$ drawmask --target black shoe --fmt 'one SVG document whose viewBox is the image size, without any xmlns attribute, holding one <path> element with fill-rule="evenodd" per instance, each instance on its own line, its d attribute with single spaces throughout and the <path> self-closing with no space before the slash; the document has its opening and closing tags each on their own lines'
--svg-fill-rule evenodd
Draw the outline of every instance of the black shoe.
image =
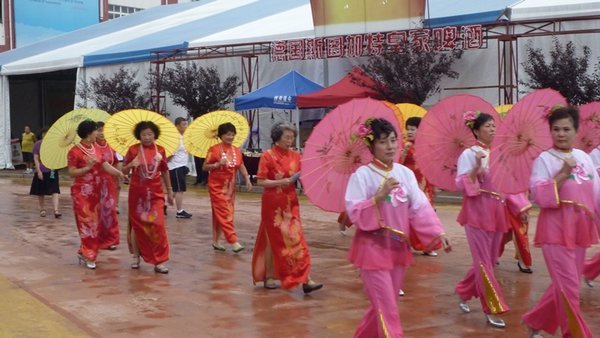
<svg viewBox="0 0 600 338">
<path fill-rule="evenodd" d="M 182 212 L 177 212 L 176 214 L 176 218 L 182 218 L 187 219 L 192 217 L 192 214 L 187 213 L 185 210 L 180 211 Z"/>
<path fill-rule="evenodd" d="M 531 274 L 533 272 L 531 268 L 527 267 L 528 268 L 523 268 L 520 263 L 521 262 L 517 262 L 518 267 L 520 271 L 520 272 L 527 273 Z"/>
<path fill-rule="evenodd" d="M 311 284 L 306 283 L 302 285 L 303 292 L 306 294 L 308 294 L 314 291 L 321 289 L 323 286 L 323 284 L 315 284 L 317 283 Z"/>
</svg>

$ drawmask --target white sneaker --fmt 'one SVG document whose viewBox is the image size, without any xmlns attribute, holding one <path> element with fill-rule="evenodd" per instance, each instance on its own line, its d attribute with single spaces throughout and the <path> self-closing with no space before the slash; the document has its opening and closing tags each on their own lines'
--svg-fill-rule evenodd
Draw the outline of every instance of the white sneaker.
<svg viewBox="0 0 600 338">
<path fill-rule="evenodd" d="M 488 314 L 486 314 L 486 320 L 489 325 L 496 328 L 505 328 L 506 326 L 505 321 L 500 318 L 494 315 Z"/>
<path fill-rule="evenodd" d="M 470 313 L 470 311 L 471 311 L 469 306 L 465 300 L 462 300 L 459 296 L 459 301 L 458 306 L 459 304 L 459 309 L 464 313 Z"/>
<path fill-rule="evenodd" d="M 96 265 L 95 261 L 86 261 L 86 263 L 85 264 L 88 269 L 92 269 L 92 270 L 96 269 Z"/>
<path fill-rule="evenodd" d="M 399 296 L 405 296 L 405 292 L 401 289 L 399 291 Z"/>
<path fill-rule="evenodd" d="M 532 329 L 531 327 L 528 327 L 528 331 L 529 335 L 530 338 L 543 338 L 543 337 L 539 332 L 539 330 Z"/>
</svg>

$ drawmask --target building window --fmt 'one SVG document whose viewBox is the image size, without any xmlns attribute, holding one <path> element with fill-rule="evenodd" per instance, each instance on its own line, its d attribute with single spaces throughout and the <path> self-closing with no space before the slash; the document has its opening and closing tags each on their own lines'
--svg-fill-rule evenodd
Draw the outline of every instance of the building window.
<svg viewBox="0 0 600 338">
<path fill-rule="evenodd" d="M 109 19 L 112 19 L 131 14 L 136 12 L 142 10 L 141 8 L 130 7 L 126 6 L 112 5 L 109 4 L 108 9 Z"/>
</svg>

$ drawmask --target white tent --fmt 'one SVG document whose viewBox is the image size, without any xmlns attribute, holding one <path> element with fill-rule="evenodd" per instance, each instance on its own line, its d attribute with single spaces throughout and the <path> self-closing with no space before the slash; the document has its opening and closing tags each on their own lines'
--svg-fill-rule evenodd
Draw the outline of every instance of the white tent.
<svg viewBox="0 0 600 338">
<path fill-rule="evenodd" d="M 314 37 L 314 28 L 310 0 L 288 0 L 284 1 L 272 0 L 206 0 L 197 2 L 166 6 L 159 6 L 130 15 L 91 26 L 34 44 L 0 54 L 0 168 L 11 168 L 10 137 L 10 107 L 7 75 L 33 74 L 68 69 L 78 69 L 78 79 L 85 79 L 85 69 L 90 67 L 145 62 L 156 57 L 155 51 L 214 46 L 221 44 L 265 42 L 281 39 L 293 39 Z"/>
<path fill-rule="evenodd" d="M 600 1 L 594 0 L 579 0 L 575 1 L 555 0 L 526 0 L 516 2 L 514 5 L 510 6 L 508 11 L 507 16 L 511 21 L 541 19 L 587 16 L 600 15 Z"/>
</svg>

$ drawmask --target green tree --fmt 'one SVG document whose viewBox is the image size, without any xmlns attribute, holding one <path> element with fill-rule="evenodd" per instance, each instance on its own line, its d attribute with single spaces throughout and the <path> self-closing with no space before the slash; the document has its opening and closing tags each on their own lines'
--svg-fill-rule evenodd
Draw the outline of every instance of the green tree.
<svg viewBox="0 0 600 338">
<path fill-rule="evenodd" d="M 85 100 L 93 100 L 97 108 L 107 111 L 111 114 L 123 110 L 137 108 L 147 109 L 150 105 L 150 96 L 148 92 L 139 92 L 141 85 L 139 82 L 135 81 L 136 71 L 129 71 L 121 67 L 118 71 L 111 76 L 106 76 L 102 74 L 95 78 L 93 78 L 87 83 L 81 83 L 76 93 Z"/>
<path fill-rule="evenodd" d="M 375 85 L 368 85 L 357 80 L 359 84 L 374 90 L 385 100 L 395 103 L 411 103 L 420 105 L 430 96 L 440 91 L 439 83 L 443 77 L 458 78 L 459 74 L 451 69 L 456 59 L 460 59 L 462 55 L 462 49 L 449 52 L 422 52 L 416 51 L 411 48 L 406 48 L 404 53 L 388 52 L 380 56 L 370 57 L 367 64 L 360 68 L 375 81 Z"/>
<path fill-rule="evenodd" d="M 570 104 L 579 105 L 595 101 L 600 100 L 600 60 L 595 66 L 595 71 L 591 74 L 589 73 L 591 52 L 588 46 L 582 46 L 582 55 L 578 56 L 574 44 L 570 41 L 563 45 L 556 39 L 554 39 L 554 44 L 549 53 L 549 61 L 541 49 L 532 47 L 530 42 L 526 47 L 527 61 L 522 63 L 525 72 L 529 77 L 529 81 L 520 81 L 520 83 L 533 89 L 548 88 L 552 88 L 560 92 L 567 100 Z"/>
<path fill-rule="evenodd" d="M 237 75 L 231 75 L 221 82 L 219 73 L 215 67 L 204 67 L 200 66 L 195 63 L 191 63 L 186 67 L 180 63 L 176 63 L 175 67 L 166 69 L 161 77 L 161 83 L 162 89 L 170 95 L 174 104 L 178 105 L 184 108 L 193 119 L 211 111 L 222 109 L 232 102 L 240 83 Z"/>
</svg>

